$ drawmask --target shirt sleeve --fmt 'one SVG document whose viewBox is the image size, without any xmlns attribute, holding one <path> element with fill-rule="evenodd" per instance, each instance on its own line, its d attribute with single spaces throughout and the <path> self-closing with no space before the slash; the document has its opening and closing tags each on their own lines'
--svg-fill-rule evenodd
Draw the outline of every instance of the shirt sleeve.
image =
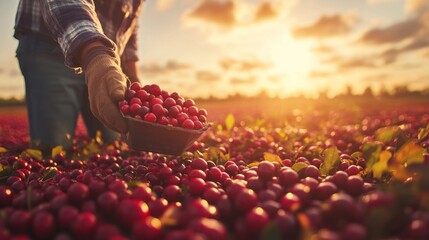
<svg viewBox="0 0 429 240">
<path fill-rule="evenodd" d="M 65 56 L 65 65 L 72 68 L 82 67 L 79 57 L 79 53 L 86 44 L 97 41 L 100 41 L 112 50 L 116 51 L 116 46 L 114 42 L 104 35 L 100 22 L 95 11 L 95 7 L 93 1 L 79 0 L 40 0 L 42 9 L 41 9 L 43 18 L 45 22 L 50 30 L 53 37 L 59 44 Z"/>
<path fill-rule="evenodd" d="M 132 34 L 130 38 L 125 47 L 124 52 L 123 52 L 121 61 L 124 62 L 136 62 L 139 60 L 138 55 L 138 45 L 137 41 L 138 29 L 138 24 L 134 29 Z"/>
</svg>

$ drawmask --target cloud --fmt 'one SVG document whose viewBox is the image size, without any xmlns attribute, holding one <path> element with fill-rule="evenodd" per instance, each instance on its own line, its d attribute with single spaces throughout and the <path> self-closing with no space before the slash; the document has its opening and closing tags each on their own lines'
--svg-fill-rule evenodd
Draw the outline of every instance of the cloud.
<svg viewBox="0 0 429 240">
<path fill-rule="evenodd" d="M 190 19 L 202 21 L 225 29 L 229 29 L 234 27 L 237 23 L 236 16 L 235 18 L 236 3 L 233 1 L 203 0 L 205 1 L 200 1 L 200 3 L 186 15 Z"/>
<path fill-rule="evenodd" d="M 385 28 L 375 28 L 368 31 L 360 38 L 359 42 L 369 44 L 377 44 L 396 43 L 414 36 L 419 33 L 419 31 L 425 26 L 417 19 L 411 19 L 405 21 L 399 22 Z"/>
<path fill-rule="evenodd" d="M 391 2 L 396 0 L 367 0 L 367 2 L 371 5 L 386 3 Z"/>
<path fill-rule="evenodd" d="M 429 1 L 425 0 L 407 0 L 405 3 L 405 8 L 407 12 L 418 12 L 428 7 L 429 7 Z"/>
<path fill-rule="evenodd" d="M 337 71 L 342 72 L 352 70 L 359 68 L 373 68 L 377 66 L 372 59 L 368 58 L 364 57 L 366 58 L 357 58 L 347 59 L 343 61 L 340 61 L 337 65 Z"/>
<path fill-rule="evenodd" d="M 335 52 L 334 48 L 326 45 L 320 45 L 318 46 L 313 48 L 312 51 L 319 54 L 334 54 Z"/>
<path fill-rule="evenodd" d="M 378 74 L 374 75 L 371 75 L 364 78 L 363 77 L 363 81 L 368 82 L 384 82 L 390 79 L 390 75 L 388 74 Z"/>
<path fill-rule="evenodd" d="M 163 64 L 157 63 L 145 64 L 141 65 L 140 70 L 142 74 L 151 75 L 161 75 L 168 74 L 174 72 L 183 71 L 193 68 L 188 64 L 182 63 L 174 60 L 170 60 Z"/>
<path fill-rule="evenodd" d="M 254 22 L 261 22 L 269 20 L 276 18 L 279 14 L 279 13 L 275 8 L 272 3 L 268 2 L 262 2 L 258 7 L 254 17 Z"/>
<path fill-rule="evenodd" d="M 197 4 L 184 15 L 184 22 L 195 26 L 195 23 L 206 31 L 208 27 L 215 27 L 215 30 L 220 30 L 221 32 L 225 32 L 240 28 L 250 27 L 258 24 L 272 21 L 279 18 L 282 14 L 289 10 L 295 4 L 295 0 L 292 0 L 286 3 L 281 0 L 276 0 L 264 1 L 260 0 L 251 2 L 252 1 L 234 0 L 200 0 Z"/>
<path fill-rule="evenodd" d="M 419 39 L 416 39 L 413 41 L 402 47 L 389 49 L 381 53 L 380 57 L 383 59 L 385 64 L 391 64 L 395 62 L 400 55 L 408 52 L 422 49 L 427 48 L 429 48 L 429 39 L 423 38 Z"/>
<path fill-rule="evenodd" d="M 197 71 L 195 74 L 196 79 L 200 81 L 207 82 L 215 82 L 221 79 L 221 78 L 220 74 L 211 71 L 207 71 L 203 70 L 205 71 Z"/>
<path fill-rule="evenodd" d="M 163 11 L 168 9 L 174 5 L 175 1 L 176 0 L 157 0 L 156 2 L 156 6 L 158 10 Z"/>
<path fill-rule="evenodd" d="M 233 84 L 251 84 L 256 83 L 257 80 L 256 77 L 252 76 L 247 76 L 249 77 L 234 77 L 230 78 L 230 83 Z"/>
<path fill-rule="evenodd" d="M 336 14 L 338 15 L 326 15 L 322 16 L 314 23 L 307 26 L 298 27 L 294 28 L 292 33 L 295 38 L 328 38 L 341 36 L 347 34 L 351 32 L 353 23 L 357 20 L 355 17 L 350 15 L 346 16 L 347 15 L 342 15 Z"/>
<path fill-rule="evenodd" d="M 282 77 L 277 75 L 272 75 L 274 76 L 269 76 L 267 77 L 268 81 L 272 82 L 273 83 L 277 83 L 281 82 Z"/>
<path fill-rule="evenodd" d="M 243 71 L 243 72 L 259 70 L 264 70 L 268 68 L 271 64 L 259 60 L 253 59 L 240 60 L 236 59 L 229 58 L 225 58 L 220 61 L 220 65 L 224 70 L 229 71 Z"/>
<path fill-rule="evenodd" d="M 316 70 L 311 70 L 309 74 L 308 75 L 309 77 L 314 79 L 317 78 L 324 78 L 331 77 L 334 73 L 332 72 Z"/>
</svg>

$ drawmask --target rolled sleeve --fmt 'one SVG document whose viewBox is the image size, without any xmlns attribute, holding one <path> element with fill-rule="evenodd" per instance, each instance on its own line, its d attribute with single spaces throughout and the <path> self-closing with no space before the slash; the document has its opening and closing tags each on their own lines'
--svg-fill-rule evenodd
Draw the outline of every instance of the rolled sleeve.
<svg viewBox="0 0 429 240">
<path fill-rule="evenodd" d="M 53 37 L 59 44 L 65 56 L 65 65 L 72 68 L 77 68 L 82 66 L 79 58 L 79 54 L 83 47 L 91 42 L 100 41 L 113 50 L 116 51 L 116 47 L 115 43 L 104 35 L 102 28 L 94 8 L 92 1 L 78 0 L 64 0 L 60 1 L 50 0 L 41 0 L 42 14 L 44 20 L 50 30 Z"/>
</svg>

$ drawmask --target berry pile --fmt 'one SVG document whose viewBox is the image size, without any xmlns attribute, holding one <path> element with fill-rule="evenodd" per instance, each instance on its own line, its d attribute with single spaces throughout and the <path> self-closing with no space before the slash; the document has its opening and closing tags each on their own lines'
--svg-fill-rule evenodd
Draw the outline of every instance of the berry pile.
<svg viewBox="0 0 429 240">
<path fill-rule="evenodd" d="M 125 99 L 119 102 L 120 111 L 126 116 L 130 116 L 134 118 L 150 122 L 176 127 L 178 126 L 187 129 L 201 130 L 206 125 L 207 121 L 207 111 L 204 109 L 199 109 L 195 106 L 195 102 L 191 99 L 185 99 L 176 92 L 170 93 L 162 89 L 156 84 L 142 86 L 137 82 L 131 84 L 125 95 Z"/>
<path fill-rule="evenodd" d="M 229 128 L 210 129 L 200 142 L 195 142 L 188 151 L 178 157 L 130 150 L 120 142 L 107 146 L 101 145 L 98 152 L 86 154 L 94 145 L 44 157 L 31 148 L 21 152 L 6 151 L 0 152 L 0 239 L 10 240 L 23 239 L 93 239 L 97 240 L 146 239 L 205 239 L 210 240 L 307 239 L 354 240 L 377 239 L 429 239 L 428 173 L 429 169 L 429 115 L 424 107 L 421 114 L 400 114 L 390 111 L 366 115 L 368 120 L 342 125 L 337 124 L 351 114 L 337 110 L 332 114 L 323 115 L 316 111 L 310 111 L 306 116 L 309 125 L 295 128 L 302 121 L 294 115 L 290 125 L 242 124 Z M 314 121 L 322 124 L 314 128 Z"/>
</svg>

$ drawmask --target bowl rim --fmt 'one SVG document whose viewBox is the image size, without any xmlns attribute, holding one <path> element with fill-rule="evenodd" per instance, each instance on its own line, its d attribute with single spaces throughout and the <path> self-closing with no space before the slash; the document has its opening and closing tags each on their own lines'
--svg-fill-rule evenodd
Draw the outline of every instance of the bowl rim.
<svg viewBox="0 0 429 240">
<path fill-rule="evenodd" d="M 142 123 L 151 126 L 159 128 L 163 128 L 167 130 L 174 131 L 182 131 L 180 132 L 199 134 L 204 132 L 210 128 L 213 124 L 212 122 L 207 122 L 202 128 L 198 130 L 194 129 L 188 129 L 180 127 L 181 126 L 164 125 L 157 123 L 150 122 L 134 118 L 128 115 L 123 116 L 124 118 L 130 121 L 133 121 L 140 124 Z"/>
</svg>

